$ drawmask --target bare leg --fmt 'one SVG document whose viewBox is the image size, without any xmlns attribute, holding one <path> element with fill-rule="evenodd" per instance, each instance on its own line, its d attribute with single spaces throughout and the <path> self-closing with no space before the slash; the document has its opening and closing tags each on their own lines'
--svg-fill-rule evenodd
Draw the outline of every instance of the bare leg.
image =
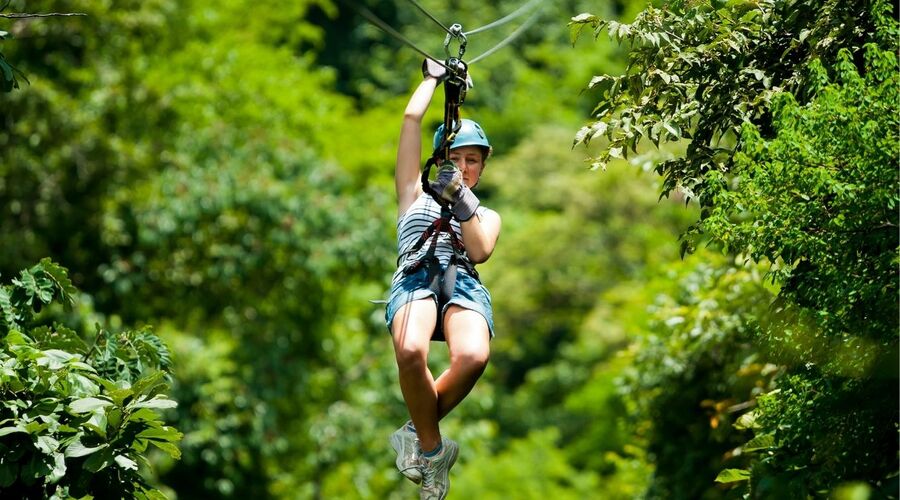
<svg viewBox="0 0 900 500">
<path fill-rule="evenodd" d="M 427 365 L 430 340 L 437 320 L 437 307 L 432 297 L 411 302 L 398 309 L 392 323 L 392 331 L 401 389 L 412 420 L 415 425 L 421 448 L 425 450 L 434 449 L 440 442 L 441 438 L 438 426 L 438 394 L 434 379 Z"/>
<path fill-rule="evenodd" d="M 444 319 L 444 331 L 450 352 L 450 366 L 435 382 L 437 393 L 437 419 L 443 418 L 465 398 L 483 373 L 489 358 L 490 350 L 490 334 L 486 320 L 478 313 L 452 304 L 447 310 Z"/>
</svg>

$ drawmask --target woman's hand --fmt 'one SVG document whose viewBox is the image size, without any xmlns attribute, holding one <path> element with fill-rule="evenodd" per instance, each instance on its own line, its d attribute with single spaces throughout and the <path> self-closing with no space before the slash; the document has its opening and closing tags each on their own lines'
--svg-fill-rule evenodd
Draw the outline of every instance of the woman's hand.
<svg viewBox="0 0 900 500">
<path fill-rule="evenodd" d="M 461 172 L 454 163 L 445 160 L 439 168 L 436 181 L 430 184 L 433 193 L 446 203 L 455 217 L 461 222 L 471 219 L 480 205 L 480 201 L 464 182 Z"/>
<path fill-rule="evenodd" d="M 444 81 L 448 76 L 446 67 L 434 60 L 427 58 L 423 60 L 422 68 L 423 78 L 434 78 L 440 82 Z"/>
</svg>

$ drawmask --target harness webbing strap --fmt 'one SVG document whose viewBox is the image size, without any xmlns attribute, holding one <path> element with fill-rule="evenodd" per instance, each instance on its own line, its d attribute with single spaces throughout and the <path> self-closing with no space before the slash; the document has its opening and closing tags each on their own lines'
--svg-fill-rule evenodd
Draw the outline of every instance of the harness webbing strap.
<svg viewBox="0 0 900 500">
<path fill-rule="evenodd" d="M 411 249 L 411 253 L 418 252 L 424 245 L 426 241 L 431 240 L 425 255 L 414 262 L 405 267 L 403 271 L 405 275 L 413 274 L 425 267 L 428 284 L 428 288 L 434 293 L 437 300 L 437 307 L 440 314 L 452 298 L 455 290 L 459 266 L 467 271 L 469 275 L 478 280 L 479 276 L 474 267 L 465 254 L 464 246 L 453 230 L 451 224 L 451 213 L 447 207 L 443 207 L 441 214 L 423 233 Z M 437 242 L 442 232 L 447 232 L 451 241 L 451 246 L 453 253 L 446 268 L 442 270 L 439 259 L 436 255 Z M 439 340 L 443 338 L 442 321 L 437 321 L 434 337 Z"/>
<path fill-rule="evenodd" d="M 477 278 L 477 273 L 465 254 L 465 249 L 464 245 L 453 230 L 451 224 L 451 214 L 447 208 L 443 207 L 440 217 L 434 220 L 429 227 L 424 230 L 422 234 L 412 247 L 404 255 L 416 254 L 424 245 L 426 241 L 431 240 L 429 247 L 424 256 L 420 259 L 407 266 L 403 271 L 407 274 L 411 274 L 421 268 L 425 263 L 433 258 L 436 260 L 436 249 L 438 240 L 441 232 L 447 233 L 450 240 L 452 250 L 454 254 L 452 260 L 462 264 L 473 276 Z M 403 257 L 398 257 L 398 264 Z"/>
<path fill-rule="evenodd" d="M 462 266 L 471 276 L 478 280 L 479 276 L 473 265 L 466 255 L 464 246 L 452 228 L 451 223 L 452 214 L 449 207 L 449 203 L 442 199 L 431 187 L 429 180 L 430 171 L 433 166 L 449 160 L 449 151 L 462 125 L 459 110 L 464 100 L 467 87 L 467 65 L 459 59 L 450 57 L 445 63 L 450 77 L 444 82 L 445 94 L 444 121 L 442 135 L 439 143 L 425 164 L 421 177 L 422 190 L 431 196 L 441 207 L 441 214 L 423 233 L 406 255 L 415 254 L 423 247 L 426 241 L 431 240 L 425 255 L 404 268 L 404 274 L 409 275 L 425 268 L 430 290 L 436 294 L 439 316 L 452 298 L 455 289 L 458 271 L 458 267 Z M 449 237 L 453 254 L 446 269 L 441 270 L 440 262 L 436 255 L 438 240 L 442 232 L 446 232 Z M 442 320 L 438 320 L 435 329 L 434 339 L 443 339 Z"/>
</svg>

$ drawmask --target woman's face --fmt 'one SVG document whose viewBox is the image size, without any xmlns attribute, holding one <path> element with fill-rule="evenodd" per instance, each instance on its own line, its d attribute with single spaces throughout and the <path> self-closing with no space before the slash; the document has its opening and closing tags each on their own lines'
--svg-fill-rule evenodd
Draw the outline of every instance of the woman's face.
<svg viewBox="0 0 900 500">
<path fill-rule="evenodd" d="M 460 171 L 467 186 L 471 188 L 477 184 L 484 167 L 484 162 L 482 150 L 479 146 L 469 145 L 471 146 L 462 146 L 451 150 L 449 154 L 449 158 L 457 167 Z"/>
</svg>

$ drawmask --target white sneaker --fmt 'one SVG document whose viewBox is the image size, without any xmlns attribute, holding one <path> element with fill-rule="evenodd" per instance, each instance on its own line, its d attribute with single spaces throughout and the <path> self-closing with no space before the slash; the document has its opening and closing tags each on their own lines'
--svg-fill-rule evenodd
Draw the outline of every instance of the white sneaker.
<svg viewBox="0 0 900 500">
<path fill-rule="evenodd" d="M 422 479 L 421 466 L 419 458 L 417 439 L 417 435 L 408 429 L 409 422 L 405 423 L 390 436 L 390 444 L 397 454 L 396 465 L 399 471 L 408 479 L 417 484 L 421 483 Z"/>
<path fill-rule="evenodd" d="M 440 454 L 432 459 L 429 459 L 421 455 L 419 460 L 421 464 L 422 483 L 422 487 L 420 495 L 420 500 L 444 500 L 449 490 L 449 470 L 454 464 L 458 456 L 458 444 L 449 438 L 442 438 L 442 444 L 443 448 Z"/>
</svg>

